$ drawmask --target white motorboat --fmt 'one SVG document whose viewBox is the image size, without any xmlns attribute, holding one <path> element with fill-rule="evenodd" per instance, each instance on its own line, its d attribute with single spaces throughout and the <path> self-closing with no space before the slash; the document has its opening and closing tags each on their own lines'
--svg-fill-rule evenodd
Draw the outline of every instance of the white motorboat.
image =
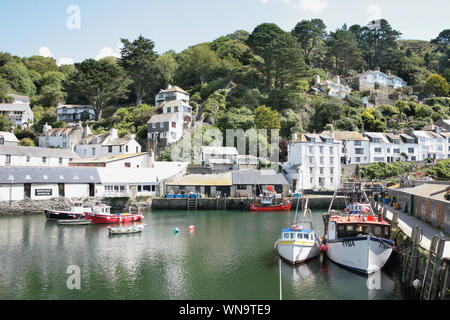
<svg viewBox="0 0 450 320">
<path fill-rule="evenodd" d="M 370 274 L 380 270 L 385 265 L 391 254 L 395 243 L 390 239 L 391 225 L 382 218 L 381 214 L 375 215 L 369 203 L 364 204 L 369 207 L 370 214 L 350 214 L 347 210 L 344 214 L 338 211 L 330 209 L 323 217 L 324 221 L 324 231 L 327 257 L 334 262 L 346 267 L 363 273 Z"/>
<path fill-rule="evenodd" d="M 128 226 L 118 227 L 110 227 L 109 230 L 109 234 L 113 235 L 114 234 L 130 234 L 135 233 L 142 232 L 145 226 L 145 224 L 139 224 L 137 225 Z"/>
</svg>

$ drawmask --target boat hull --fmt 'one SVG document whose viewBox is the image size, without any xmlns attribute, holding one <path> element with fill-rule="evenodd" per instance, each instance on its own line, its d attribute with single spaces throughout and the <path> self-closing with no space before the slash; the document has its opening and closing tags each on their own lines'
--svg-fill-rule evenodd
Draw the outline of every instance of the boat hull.
<svg viewBox="0 0 450 320">
<path fill-rule="evenodd" d="M 281 258 L 286 261 L 292 264 L 297 264 L 302 263 L 310 259 L 314 258 L 318 256 L 320 252 L 319 246 L 315 243 L 311 245 L 312 244 L 305 244 L 301 241 L 291 240 L 282 240 L 278 242 L 278 252 Z"/>
<path fill-rule="evenodd" d="M 68 220 L 76 220 L 85 218 L 85 214 L 83 213 L 76 213 L 68 211 L 47 210 L 44 210 L 45 218 L 46 216 L 47 221 Z"/>
<path fill-rule="evenodd" d="M 250 211 L 288 211 L 291 209 L 292 203 L 293 202 L 291 202 L 287 204 L 273 205 L 268 206 L 256 205 L 251 205 L 250 207 Z"/>
<path fill-rule="evenodd" d="M 86 216 L 86 218 L 97 224 L 110 224 L 121 223 L 134 222 L 139 221 L 143 219 L 143 215 L 139 214 L 131 214 L 113 215 L 115 214 L 108 215 L 92 214 L 94 215 L 90 215 Z"/>
<path fill-rule="evenodd" d="M 350 269 L 367 274 L 370 274 L 382 269 L 392 253 L 393 241 L 385 239 L 381 239 L 368 235 L 367 236 L 347 238 L 343 238 L 334 240 L 327 240 L 327 257 L 334 262 Z"/>
</svg>

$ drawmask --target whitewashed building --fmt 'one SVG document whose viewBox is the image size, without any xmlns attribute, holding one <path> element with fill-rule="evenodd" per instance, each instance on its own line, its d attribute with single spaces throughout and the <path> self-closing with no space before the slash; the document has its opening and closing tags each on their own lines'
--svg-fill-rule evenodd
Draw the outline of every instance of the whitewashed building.
<svg viewBox="0 0 450 320">
<path fill-rule="evenodd" d="M 287 179 L 294 189 L 300 190 L 303 189 L 323 189 L 334 190 L 340 187 L 341 171 L 341 166 L 339 149 L 340 147 L 340 141 L 335 140 L 332 136 L 320 134 L 294 134 L 293 140 L 288 146 L 288 160 L 282 165 Z"/>
<path fill-rule="evenodd" d="M 75 159 L 69 163 L 69 166 L 101 167 L 116 168 L 149 168 L 153 167 L 154 163 L 153 152 L 146 152 L 140 153 L 121 154 L 109 156 L 103 156 L 88 158 L 81 158 Z"/>
<path fill-rule="evenodd" d="M 356 90 L 360 91 L 373 89 L 390 88 L 394 89 L 401 88 L 407 86 L 407 82 L 401 78 L 397 76 L 392 75 L 389 70 L 385 72 L 387 73 L 382 72 L 378 69 L 379 70 L 369 70 L 357 75 L 352 78 L 348 78 L 347 80 L 352 87 Z"/>
<path fill-rule="evenodd" d="M 92 105 L 75 105 L 61 104 L 57 106 L 57 121 L 71 122 L 75 122 L 89 120 L 95 120 L 95 113 L 94 109 Z"/>
<path fill-rule="evenodd" d="M 97 168 L 100 176 L 100 183 L 96 189 L 97 196 L 110 197 L 125 197 L 148 196 L 158 196 L 164 193 L 165 183 L 168 179 L 179 178 L 186 174 L 187 162 L 155 162 L 153 168 Z"/>
<path fill-rule="evenodd" d="M 415 139 L 405 134 L 401 134 L 385 133 L 384 135 L 390 143 L 387 147 L 387 162 L 402 161 L 416 161 L 418 158 L 418 146 L 415 142 Z"/>
<path fill-rule="evenodd" d="M 99 176 L 96 168 L 78 168 L 62 167 L 58 168 L 44 167 L 22 167 L 0 167 L 0 201 L 9 201 L 29 199 L 38 200 L 46 200 L 59 197 L 69 198 L 85 198 L 95 196 L 95 184 L 100 182 Z"/>
<path fill-rule="evenodd" d="M 134 134 L 127 137 L 121 138 L 118 137 L 117 129 L 113 128 L 109 132 L 98 134 L 91 134 L 89 129 L 84 133 L 83 137 L 79 143 L 75 148 L 75 152 L 81 157 L 87 158 L 101 156 L 109 156 L 121 154 L 137 153 L 141 153 L 141 145 L 138 143 Z"/>
<path fill-rule="evenodd" d="M 33 113 L 29 104 L 13 103 L 0 103 L 0 115 L 4 116 L 12 123 L 14 127 L 20 126 L 23 128 L 29 127 L 33 123 L 34 117 Z"/>
<path fill-rule="evenodd" d="M 19 145 L 19 141 L 15 135 L 14 132 L 14 130 L 12 130 L 9 132 L 0 131 L 0 146 L 17 146 Z"/>
<path fill-rule="evenodd" d="M 335 140 L 340 142 L 339 154 L 341 164 L 366 164 L 370 162 L 370 149 L 369 144 L 370 142 L 368 138 L 363 136 L 361 133 L 354 131 L 325 131 L 321 134 L 328 136 L 332 136 Z"/>
<path fill-rule="evenodd" d="M 202 146 L 201 151 L 201 156 L 202 166 L 209 166 L 213 170 L 230 170 L 234 168 L 237 161 L 236 160 L 238 153 L 237 149 L 234 147 L 205 146 Z"/>
<path fill-rule="evenodd" d="M 185 104 L 189 104 L 190 96 L 189 98 L 189 93 L 188 93 L 182 89 L 177 86 L 175 86 L 169 85 L 167 89 L 161 89 L 155 98 L 155 106 L 158 107 L 166 103 L 173 101 L 180 101 Z"/>
<path fill-rule="evenodd" d="M 83 129 L 81 123 L 77 123 L 75 127 L 61 128 L 53 128 L 46 123 L 43 127 L 43 133 L 39 137 L 39 147 L 50 148 L 66 149 L 74 151 L 76 146 L 82 138 L 83 134 Z"/>
<path fill-rule="evenodd" d="M 432 131 L 420 131 L 416 130 L 412 131 L 410 135 L 415 138 L 415 140 L 418 145 L 418 152 L 419 160 L 424 160 L 428 158 L 435 159 L 446 159 L 448 154 L 447 151 L 447 139 L 442 135 Z"/>
<path fill-rule="evenodd" d="M 318 74 L 316 77 L 316 81 L 315 85 L 310 88 L 312 92 L 340 98 L 345 98 L 347 94 L 350 94 L 352 90 L 349 86 L 342 84 L 341 81 L 340 76 L 337 76 L 336 81 L 326 80 L 322 80 Z"/>
<path fill-rule="evenodd" d="M 148 122 L 148 139 L 152 142 L 163 142 L 169 145 L 179 140 L 183 135 L 183 130 L 184 122 L 176 114 L 172 113 L 167 113 L 163 114 L 157 114 L 152 116 Z"/>
<path fill-rule="evenodd" d="M 79 157 L 75 152 L 68 150 L 62 150 L 58 149 L 34 147 L 16 146 L 0 146 L 0 166 L 52 166 L 57 167 L 68 166 L 70 161 Z"/>
</svg>

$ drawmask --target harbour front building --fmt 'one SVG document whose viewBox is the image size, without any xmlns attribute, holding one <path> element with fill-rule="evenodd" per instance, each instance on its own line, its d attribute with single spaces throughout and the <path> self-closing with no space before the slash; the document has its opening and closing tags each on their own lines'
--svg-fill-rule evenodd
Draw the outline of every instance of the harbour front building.
<svg viewBox="0 0 450 320">
<path fill-rule="evenodd" d="M 334 190 L 340 187 L 341 171 L 341 166 L 339 150 L 340 146 L 340 141 L 335 140 L 332 136 L 321 134 L 306 134 L 301 133 L 300 135 L 294 134 L 293 139 L 288 146 L 288 160 L 283 165 L 283 169 L 286 178 L 294 189 L 292 190 L 313 189 L 319 189 Z"/>
<path fill-rule="evenodd" d="M 17 201 L 26 199 L 41 200 L 46 200 L 59 197 L 68 198 L 83 198 L 95 196 L 95 185 L 100 182 L 99 176 L 96 168 L 79 168 L 61 167 L 57 168 L 51 167 L 0 167 L 0 201 Z"/>
<path fill-rule="evenodd" d="M 322 134 L 326 136 L 332 136 L 335 140 L 340 142 L 339 155 L 340 153 L 340 162 L 343 164 L 365 164 L 370 163 L 370 151 L 369 146 L 370 142 L 368 138 L 364 136 L 360 133 L 355 131 L 323 131 Z"/>
<path fill-rule="evenodd" d="M 79 157 L 75 152 L 68 150 L 62 150 L 58 149 L 34 147 L 16 146 L 0 146 L 0 166 L 48 166 L 59 167 L 68 166 L 71 161 Z"/>
<path fill-rule="evenodd" d="M 39 137 L 39 147 L 51 148 L 66 149 L 74 151 L 76 146 L 81 140 L 83 136 L 83 129 L 81 123 L 77 123 L 74 127 L 62 128 L 52 128 L 50 125 L 46 124 L 43 127 L 43 133 Z"/>
<path fill-rule="evenodd" d="M 62 105 L 61 104 L 57 106 L 57 121 L 72 122 L 84 121 L 89 120 L 95 120 L 95 113 L 94 109 L 92 105 L 66 105 L 68 104 Z"/>
</svg>

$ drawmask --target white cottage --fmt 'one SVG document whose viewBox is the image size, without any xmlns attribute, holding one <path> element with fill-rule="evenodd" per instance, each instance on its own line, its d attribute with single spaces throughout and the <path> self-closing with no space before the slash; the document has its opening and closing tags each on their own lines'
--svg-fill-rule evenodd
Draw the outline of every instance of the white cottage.
<svg viewBox="0 0 450 320">
<path fill-rule="evenodd" d="M 137 142 L 134 134 L 123 138 L 119 138 L 118 135 L 117 129 L 113 128 L 107 133 L 95 134 L 90 133 L 89 129 L 87 126 L 83 137 L 80 142 L 75 148 L 75 152 L 81 157 L 90 158 L 88 157 L 104 156 L 108 156 L 120 154 L 139 153 L 141 152 L 141 145 Z"/>
</svg>

